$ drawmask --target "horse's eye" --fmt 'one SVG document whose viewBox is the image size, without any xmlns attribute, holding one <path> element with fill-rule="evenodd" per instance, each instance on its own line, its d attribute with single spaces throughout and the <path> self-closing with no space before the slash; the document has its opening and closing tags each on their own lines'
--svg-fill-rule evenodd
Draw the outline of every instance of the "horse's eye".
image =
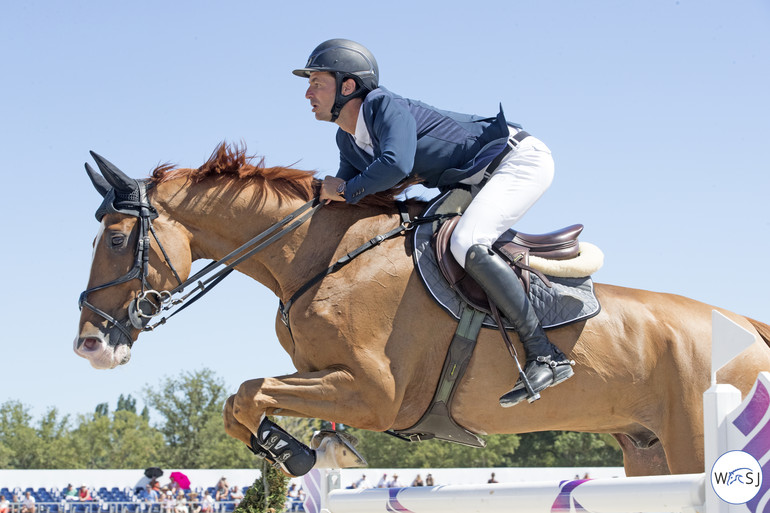
<svg viewBox="0 0 770 513">
<path fill-rule="evenodd" d="M 116 234 L 111 237 L 111 243 L 113 247 L 122 247 L 125 241 L 125 236 L 121 234 Z"/>
</svg>

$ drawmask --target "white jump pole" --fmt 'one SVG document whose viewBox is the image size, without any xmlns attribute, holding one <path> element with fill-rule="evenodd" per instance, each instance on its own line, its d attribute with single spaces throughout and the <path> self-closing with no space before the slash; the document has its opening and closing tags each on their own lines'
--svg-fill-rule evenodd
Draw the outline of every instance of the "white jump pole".
<svg viewBox="0 0 770 513">
<path fill-rule="evenodd" d="M 756 341 L 754 335 L 714 310 L 712 316 L 712 353 L 711 386 L 704 394 L 704 445 L 705 473 L 697 474 L 566 481 L 504 484 L 452 485 L 425 487 L 382 488 L 361 490 L 341 488 L 340 470 L 313 470 L 304 477 L 306 496 L 305 508 L 308 513 L 448 513 L 455 511 L 466 513 L 567 513 L 571 512 L 610 513 L 668 512 L 703 513 L 748 513 L 746 505 L 730 505 L 718 498 L 710 482 L 711 468 L 719 456 L 731 450 L 746 448 L 749 441 L 770 432 L 770 409 L 766 395 L 770 395 L 770 373 L 762 373 L 746 401 L 741 404 L 741 393 L 731 385 L 715 383 L 717 371 Z M 732 425 L 734 420 L 754 406 L 750 416 L 756 422 L 739 434 Z M 770 508 L 770 499 L 763 499 L 759 511 Z M 763 397 L 757 409 L 753 396 Z M 762 454 L 756 454 L 757 459 L 764 458 Z"/>
<path fill-rule="evenodd" d="M 334 513 L 380 513 L 384 512 L 445 513 L 452 511 L 467 513 L 525 513 L 540 512 L 565 513 L 584 510 L 593 513 L 671 512 L 695 509 L 703 504 L 704 474 L 699 474 L 685 475 L 566 481 L 561 484 L 553 482 L 540 482 L 507 484 L 449 485 L 430 487 L 384 488 L 357 490 L 336 490 L 329 493 L 325 509 Z"/>
</svg>

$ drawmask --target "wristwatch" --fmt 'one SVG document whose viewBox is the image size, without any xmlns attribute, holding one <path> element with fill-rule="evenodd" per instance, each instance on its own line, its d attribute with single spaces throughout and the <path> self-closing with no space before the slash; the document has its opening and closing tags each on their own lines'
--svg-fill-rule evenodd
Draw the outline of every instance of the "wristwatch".
<svg viewBox="0 0 770 513">
<path fill-rule="evenodd" d="M 337 187 L 336 191 L 340 196 L 344 196 L 344 195 L 346 188 L 346 182 L 344 181 L 340 183 L 341 184 Z"/>
</svg>

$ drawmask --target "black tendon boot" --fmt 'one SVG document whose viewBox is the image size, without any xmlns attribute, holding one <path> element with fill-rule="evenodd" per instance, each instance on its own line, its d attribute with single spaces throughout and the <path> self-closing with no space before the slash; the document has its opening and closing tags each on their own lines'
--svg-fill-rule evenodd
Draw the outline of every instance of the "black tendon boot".
<svg viewBox="0 0 770 513">
<path fill-rule="evenodd" d="M 526 351 L 526 362 L 524 368 L 524 373 L 530 382 L 533 394 L 529 394 L 520 375 L 513 389 L 500 398 L 500 404 L 504 407 L 514 406 L 526 398 L 531 402 L 539 398 L 539 392 L 571 377 L 574 373 L 570 366 L 574 364 L 563 353 L 548 340 L 533 307 L 526 296 L 526 294 L 515 273 L 503 260 L 487 246 L 478 244 L 469 249 L 466 256 L 465 270 L 484 290 L 492 301 L 513 325 Z"/>
<path fill-rule="evenodd" d="M 315 463 L 316 459 L 315 451 L 299 441 L 279 426 L 271 421 L 267 417 L 263 417 L 256 435 L 252 434 L 251 439 L 250 450 L 260 457 L 267 459 L 274 467 L 279 468 L 289 475 L 294 477 L 303 475 L 310 471 Z"/>
</svg>

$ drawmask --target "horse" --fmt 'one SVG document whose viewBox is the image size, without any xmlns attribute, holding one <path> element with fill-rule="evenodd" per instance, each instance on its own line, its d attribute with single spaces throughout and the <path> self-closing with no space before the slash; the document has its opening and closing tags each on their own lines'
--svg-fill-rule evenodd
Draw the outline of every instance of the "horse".
<svg viewBox="0 0 770 513">
<path fill-rule="evenodd" d="M 456 423 L 480 435 L 562 430 L 612 434 L 621 446 L 627 476 L 704 472 L 702 394 L 710 385 L 711 306 L 682 296 L 595 283 L 602 311 L 590 319 L 548 331 L 549 339 L 575 362 L 575 377 L 543 392 L 540 400 L 505 409 L 498 404 L 498 396 L 511 389 L 519 375 L 498 332 L 482 328 L 474 353 L 452 399 L 451 414 Z M 224 431 L 248 445 L 265 414 L 325 419 L 366 430 L 408 429 L 420 419 L 431 401 L 457 323 L 427 293 L 413 266 L 408 238 L 390 237 L 314 283 L 294 301 L 287 324 L 277 312 L 275 326 L 277 338 L 298 371 L 292 374 L 248 380 L 225 402 Z M 313 172 L 281 167 L 268 167 L 245 154 L 245 149 L 221 144 L 201 167 L 191 170 L 159 165 L 147 180 L 133 180 L 102 158 L 96 159 L 106 182 L 88 167 L 93 183 L 104 197 L 101 222 L 95 241 L 87 291 L 82 295 L 78 337 L 74 341 L 74 351 L 97 368 L 113 368 L 129 361 L 132 345 L 172 290 L 190 275 L 193 260 L 226 258 L 247 239 L 283 223 L 317 195 L 320 181 Z M 393 196 L 375 196 L 355 204 L 317 205 L 314 213 L 247 258 L 241 258 L 233 268 L 267 286 L 283 303 L 331 264 L 376 235 L 399 226 L 401 218 Z M 760 371 L 770 370 L 770 325 L 723 310 L 715 309 L 756 336 L 753 344 L 718 372 L 718 382 L 732 384 L 746 396 Z M 418 216 L 426 203 L 411 199 L 405 204 L 411 216 Z M 130 214 L 130 208 L 150 211 L 145 217 Z M 520 355 L 524 352 L 517 338 L 512 337 Z"/>
</svg>

